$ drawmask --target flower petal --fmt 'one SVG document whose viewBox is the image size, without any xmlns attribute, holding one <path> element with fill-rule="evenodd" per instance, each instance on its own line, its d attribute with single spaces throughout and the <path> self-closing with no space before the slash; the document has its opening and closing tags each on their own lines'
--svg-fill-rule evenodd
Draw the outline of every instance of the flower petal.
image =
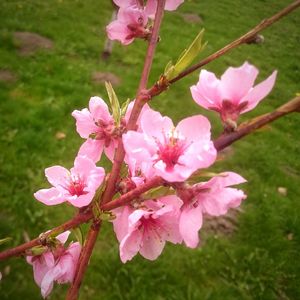
<svg viewBox="0 0 300 300">
<path fill-rule="evenodd" d="M 196 248 L 199 242 L 199 239 L 198 232 L 202 226 L 202 210 L 200 205 L 199 204 L 196 208 L 192 205 L 186 205 L 183 209 L 180 217 L 179 228 L 180 232 L 185 243 L 188 247 L 192 248 Z"/>
<path fill-rule="evenodd" d="M 91 97 L 89 103 L 89 109 L 94 120 L 95 121 L 101 120 L 105 122 L 105 123 L 110 121 L 112 118 L 109 112 L 109 111 L 108 107 L 104 100 L 99 97 L 95 96 L 96 97 Z"/>
<path fill-rule="evenodd" d="M 206 109 L 214 108 L 216 110 L 221 109 L 222 103 L 222 97 L 220 87 L 220 80 L 216 78 L 215 74 L 211 72 L 205 70 L 201 70 L 198 83 L 190 88 L 192 96 L 195 102 Z"/>
<path fill-rule="evenodd" d="M 81 146 L 78 153 L 78 156 L 86 156 L 96 163 L 97 162 L 101 159 L 102 151 L 103 153 L 104 142 L 103 140 L 87 139 Z"/>
<path fill-rule="evenodd" d="M 95 191 L 92 191 L 86 194 L 75 197 L 69 198 L 66 200 L 69 202 L 74 206 L 79 208 L 89 205 L 92 200 L 95 194 Z"/>
<path fill-rule="evenodd" d="M 248 104 L 242 112 L 243 113 L 244 113 L 251 110 L 256 107 L 259 102 L 269 94 L 274 86 L 276 80 L 277 72 L 278 71 L 274 71 L 268 78 L 257 85 L 243 98 L 241 102 L 248 102 Z"/>
<path fill-rule="evenodd" d="M 137 229 L 127 234 L 123 239 L 120 244 L 120 257 L 122 262 L 125 263 L 133 258 L 138 252 L 139 251 L 142 238 L 142 234 L 140 230 Z"/>
<path fill-rule="evenodd" d="M 164 117 L 158 112 L 151 109 L 150 110 L 146 110 L 143 114 L 141 118 L 141 128 L 142 132 L 151 137 L 157 138 L 160 142 L 164 142 L 164 138 L 165 134 L 171 132 L 174 127 L 172 120 L 168 117 Z"/>
<path fill-rule="evenodd" d="M 69 231 L 66 231 L 56 236 L 56 240 L 57 239 L 63 244 L 66 242 L 71 232 L 72 231 L 67 230 Z"/>
<path fill-rule="evenodd" d="M 55 187 L 60 187 L 65 185 L 68 178 L 69 178 L 70 174 L 70 173 L 68 170 L 63 167 L 59 166 L 54 166 L 45 169 L 45 174 L 49 183 L 53 185 Z"/>
<path fill-rule="evenodd" d="M 160 235 L 157 231 L 159 230 L 158 228 L 154 229 L 145 227 L 143 237 L 142 239 L 142 243 L 139 251 L 142 256 L 147 259 L 151 260 L 155 260 L 162 252 L 165 245 L 165 240 L 162 239 Z"/>
<path fill-rule="evenodd" d="M 257 76 L 259 72 L 257 68 L 247 62 L 246 61 L 243 65 L 237 68 L 229 67 L 221 77 L 221 85 L 222 95 L 224 100 L 229 100 L 233 103 L 237 105 L 239 104 L 241 99 L 245 96 L 252 87 Z"/>
<path fill-rule="evenodd" d="M 184 119 L 178 123 L 176 127 L 176 131 L 177 131 L 181 134 L 187 139 L 188 143 L 195 142 L 200 142 L 207 143 L 207 141 L 210 141 L 211 133 L 211 126 L 209 120 L 205 117 L 201 115 L 198 115 L 190 117 Z"/>
<path fill-rule="evenodd" d="M 113 227 L 117 238 L 119 242 L 121 242 L 123 238 L 127 235 L 128 231 L 128 222 L 129 216 L 133 211 L 133 210 L 130 206 L 126 205 L 127 206 L 124 206 L 114 210 L 113 212 L 116 216 L 116 218 L 117 219 L 113 220 Z"/>
<path fill-rule="evenodd" d="M 79 134 L 82 138 L 88 138 L 91 133 L 97 132 L 98 128 L 95 124 L 95 123 L 91 114 L 87 108 L 80 110 L 82 111 L 75 110 L 72 112 L 72 116 L 76 119 L 76 129 Z"/>
<path fill-rule="evenodd" d="M 46 189 L 42 189 L 34 193 L 34 197 L 39 201 L 47 205 L 56 205 L 62 203 L 66 201 L 66 197 L 56 188 L 52 187 L 54 188 Z"/>
</svg>

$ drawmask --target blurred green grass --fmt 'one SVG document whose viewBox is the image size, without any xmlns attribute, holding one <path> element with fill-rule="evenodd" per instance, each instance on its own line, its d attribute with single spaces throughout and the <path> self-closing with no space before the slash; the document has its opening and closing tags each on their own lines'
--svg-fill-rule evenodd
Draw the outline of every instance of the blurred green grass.
<svg viewBox="0 0 300 300">
<path fill-rule="evenodd" d="M 118 44 L 114 45 L 113 54 L 108 63 L 102 61 L 100 57 L 105 38 L 105 26 L 110 20 L 112 9 L 110 1 L 75 0 L 3 0 L 0 4 L 0 69 L 8 69 L 18 76 L 15 83 L 0 83 L 0 227 L 1 237 L 10 236 L 14 239 L 10 246 L 24 241 L 24 231 L 33 237 L 65 220 L 73 214 L 74 210 L 66 206 L 46 207 L 34 200 L 32 194 L 38 189 L 47 185 L 43 172 L 46 167 L 57 164 L 70 167 L 82 141 L 75 131 L 74 121 L 70 114 L 75 109 L 86 107 L 90 97 L 96 94 L 106 98 L 104 86 L 92 84 L 91 75 L 94 71 L 111 72 L 123 79 L 121 85 L 115 88 L 119 98 L 125 100 L 134 96 L 142 67 L 146 45 L 141 40 L 125 48 Z M 180 246 L 168 245 L 160 258 L 152 263 L 137 256 L 132 262 L 123 265 L 118 258 L 118 246 L 109 223 L 105 224 L 82 288 L 81 299 L 300 299 L 299 279 L 300 275 L 300 188 L 299 184 L 300 166 L 299 116 L 291 115 L 233 145 L 233 153 L 214 167 L 216 171 L 231 170 L 239 173 L 249 180 L 244 187 L 248 194 L 248 198 L 243 205 L 244 212 L 238 217 L 238 229 L 232 236 L 223 236 L 202 232 L 203 247 L 193 250 Z M 211 53 L 246 31 L 261 20 L 287 5 L 291 1 L 251 0 L 197 1 L 187 1 L 174 13 L 166 13 L 161 32 L 162 41 L 158 46 L 150 79 L 152 84 L 170 59 L 175 60 L 180 53 L 192 40 L 203 26 L 206 30 L 205 38 L 210 42 L 202 56 Z M 219 75 L 230 65 L 239 66 L 247 59 L 261 70 L 259 81 L 276 69 L 280 72 L 273 93 L 255 110 L 242 118 L 244 119 L 269 111 L 293 97 L 299 91 L 300 71 L 299 33 L 300 16 L 298 10 L 263 32 L 266 41 L 261 45 L 245 45 L 205 67 Z M 187 116 L 200 113 L 209 116 L 213 123 L 215 137 L 221 130 L 218 120 L 214 114 L 206 112 L 196 105 L 191 98 L 189 87 L 197 81 L 198 72 L 172 86 L 167 92 L 153 100 L 153 107 L 172 117 L 176 122 Z M 31 267 L 23 259 L 16 258 L 0 264 L 0 270 L 5 273 L 0 285 L 0 299 L 41 299 L 40 292 L 33 279 Z M 28 31 L 40 34 L 53 40 L 55 46 L 52 51 L 41 51 L 30 57 L 18 56 L 18 46 L 13 37 L 14 31 Z M 182 17 L 182 13 L 192 13 L 201 16 L 203 23 L 186 23 Z M 50 299 L 63 299 L 66 286 L 56 286 Z M 280 195 L 277 191 L 278 186 L 287 187 L 287 196 Z M 67 135 L 63 140 L 56 139 L 55 135 L 59 130 Z"/>
</svg>

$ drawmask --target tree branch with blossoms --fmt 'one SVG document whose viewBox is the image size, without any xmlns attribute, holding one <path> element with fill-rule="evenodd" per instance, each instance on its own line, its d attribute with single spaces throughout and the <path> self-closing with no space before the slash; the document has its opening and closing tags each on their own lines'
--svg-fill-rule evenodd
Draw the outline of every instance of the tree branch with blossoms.
<svg viewBox="0 0 300 300">
<path fill-rule="evenodd" d="M 141 77 L 135 100 L 120 107 L 118 99 L 111 85 L 106 84 L 111 108 L 100 97 L 91 97 L 88 109 L 76 110 L 71 114 L 76 120 L 76 130 L 85 141 L 80 148 L 70 171 L 60 166 L 47 167 L 45 174 L 52 188 L 39 190 L 34 195 L 37 200 L 47 205 L 56 205 L 66 202 L 78 208 L 78 213 L 72 219 L 28 242 L 0 253 L 0 260 L 23 254 L 33 267 L 35 281 L 40 286 L 43 298 L 50 294 L 54 283 L 71 283 L 66 300 L 78 299 L 80 286 L 94 248 L 102 222 L 107 219 L 112 222 L 120 248 L 120 258 L 123 263 L 129 261 L 138 253 L 147 259 L 154 260 L 161 254 L 166 242 L 185 245 L 191 248 L 197 247 L 199 243 L 198 233 L 202 226 L 204 214 L 218 216 L 226 214 L 229 209 L 238 207 L 246 197 L 243 191 L 234 186 L 247 182 L 241 175 L 228 171 L 212 175 L 206 169 L 213 165 L 219 151 L 261 127 L 287 114 L 300 111 L 300 97 L 295 98 L 271 112 L 238 125 L 239 116 L 255 108 L 271 91 L 275 83 L 277 71 L 273 71 L 269 77 L 254 86 L 259 70 L 248 62 L 239 67 L 229 67 L 219 79 L 212 72 L 201 70 L 198 82 L 190 88 L 193 99 L 201 107 L 218 112 L 225 131 L 215 141 L 211 141 L 211 124 L 205 116 L 197 115 L 182 120 L 175 126 L 169 117 L 163 116 L 148 105 L 149 100 L 163 92 L 172 84 L 242 44 L 251 40 L 261 31 L 300 6 L 300 0 L 296 1 L 272 17 L 263 21 L 247 33 L 205 59 L 190 67 L 191 61 L 203 50 L 202 31 L 174 65 L 170 64 L 155 85 L 147 89 L 148 82 L 164 10 L 175 10 L 184 0 L 149 0 L 145 3 L 137 0 L 113 0 L 119 8 L 117 19 L 107 26 L 108 37 L 127 45 L 139 38 L 149 42 Z M 82 248 L 79 242 L 66 244 L 71 229 L 92 222 Z M 111 172 L 105 176 L 105 170 L 97 165 L 103 152 L 113 163 Z M 123 166 L 127 174 L 120 174 Z M 194 177 L 201 181 L 194 183 Z"/>
</svg>

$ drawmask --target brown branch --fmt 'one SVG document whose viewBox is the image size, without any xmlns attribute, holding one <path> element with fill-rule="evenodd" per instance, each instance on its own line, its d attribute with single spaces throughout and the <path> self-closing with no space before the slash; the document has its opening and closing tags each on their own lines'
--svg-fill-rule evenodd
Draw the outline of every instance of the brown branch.
<svg viewBox="0 0 300 300">
<path fill-rule="evenodd" d="M 275 111 L 262 115 L 251 120 L 243 123 L 239 126 L 237 130 L 231 133 L 222 135 L 214 141 L 215 148 L 219 151 L 225 148 L 230 145 L 234 142 L 253 132 L 259 128 L 287 114 L 294 112 L 300 112 L 300 95 L 276 109 Z"/>
<path fill-rule="evenodd" d="M 79 290 L 82 282 L 82 280 L 86 270 L 91 256 L 101 227 L 101 223 L 102 222 L 94 221 L 91 226 L 87 235 L 86 241 L 81 251 L 80 257 L 77 266 L 74 279 L 71 286 L 68 291 L 66 298 L 66 300 L 74 300 L 78 299 Z"/>
<path fill-rule="evenodd" d="M 63 224 L 62 224 L 48 232 L 43 235 L 43 239 L 47 238 L 49 236 L 54 235 L 58 235 L 58 234 L 76 227 L 81 224 L 88 222 L 92 217 L 93 216 L 91 212 L 87 212 L 85 213 L 80 213 L 68 221 Z M 31 248 L 39 245 L 42 243 L 41 238 L 38 237 L 30 241 L 20 245 L 14 248 L 8 249 L 0 253 L 0 261 L 8 258 L 14 256 L 22 255 L 25 251 Z"/>
<path fill-rule="evenodd" d="M 153 177 L 153 178 L 149 180 L 144 184 L 139 186 L 133 190 L 123 195 L 119 198 L 102 205 L 101 208 L 102 210 L 107 211 L 111 210 L 129 203 L 133 199 L 137 198 L 138 196 L 151 189 L 152 188 L 157 187 L 163 184 L 164 180 L 160 177 Z"/>
<path fill-rule="evenodd" d="M 296 9 L 300 6 L 300 0 L 297 0 L 292 3 L 271 17 L 266 19 L 261 22 L 248 32 L 232 42 L 206 58 L 182 72 L 174 78 L 168 82 L 171 84 L 179 80 L 200 68 L 230 51 L 235 48 L 247 42 L 252 39 L 260 32 L 291 12 Z"/>
<path fill-rule="evenodd" d="M 102 210 L 110 210 L 124 205 L 128 203 L 136 198 L 143 193 L 151 189 L 151 188 L 159 186 L 162 182 L 158 177 L 154 177 L 146 182 L 146 183 L 141 185 L 129 192 L 123 195 L 119 198 L 101 207 Z M 48 232 L 43 235 L 43 239 L 44 239 L 51 235 L 56 235 L 70 229 L 77 227 L 81 224 L 86 223 L 93 218 L 93 214 L 91 210 L 85 212 L 81 212 L 73 218 Z M 41 238 L 37 238 L 13 248 L 0 252 L 0 261 L 1 261 L 14 256 L 18 256 L 24 254 L 25 251 L 41 244 L 42 242 Z"/>
<path fill-rule="evenodd" d="M 145 100 L 148 100 L 148 96 L 143 93 L 143 90 L 146 88 L 151 68 L 156 47 L 159 35 L 159 31 L 164 12 L 165 0 L 159 0 L 158 3 L 152 32 L 146 55 L 143 69 L 142 74 L 137 93 L 136 100 L 133 107 L 127 126 L 127 130 L 135 130 L 136 124 L 137 121 L 143 106 L 145 104 Z M 115 154 L 114 161 L 111 173 L 108 180 L 106 188 L 102 197 L 101 203 L 106 203 L 110 201 L 115 192 L 116 187 L 115 186 L 119 176 L 122 164 L 124 161 L 125 153 L 121 137 L 119 138 L 118 147 Z"/>
</svg>

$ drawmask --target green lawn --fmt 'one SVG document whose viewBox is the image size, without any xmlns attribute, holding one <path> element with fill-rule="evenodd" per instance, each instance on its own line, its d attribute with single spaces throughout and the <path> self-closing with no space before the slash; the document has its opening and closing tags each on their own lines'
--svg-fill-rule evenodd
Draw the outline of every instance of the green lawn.
<svg viewBox="0 0 300 300">
<path fill-rule="evenodd" d="M 59 164 L 70 168 L 82 140 L 75 131 L 75 124 L 71 114 L 72 110 L 86 107 L 90 96 L 99 95 L 107 99 L 104 86 L 91 83 L 91 74 L 95 71 L 112 72 L 123 80 L 115 89 L 121 101 L 134 97 L 143 63 L 146 46 L 141 40 L 125 48 L 118 44 L 114 45 L 113 54 L 109 62 L 103 62 L 100 58 L 105 39 L 104 27 L 110 20 L 112 8 L 109 0 L 2 0 L 0 4 L 0 69 L 11 70 L 17 77 L 17 81 L 8 83 L 0 82 L 0 239 L 7 236 L 13 237 L 13 242 L 1 246 L 0 250 L 23 242 L 26 233 L 32 238 L 72 216 L 74 209 L 64 206 L 46 207 L 33 198 L 33 193 L 42 187 L 48 187 L 43 173 L 46 167 Z M 239 173 L 249 181 L 243 186 L 248 195 L 237 220 L 237 228 L 233 234 L 227 235 L 202 231 L 203 247 L 193 250 L 180 246 L 168 245 L 159 259 L 153 262 L 145 260 L 138 256 L 125 265 L 120 262 L 117 243 L 109 223 L 105 223 L 82 287 L 81 299 L 151 299 L 155 300 L 192 299 L 300 299 L 300 164 L 299 115 L 291 115 L 236 143 L 227 159 L 216 163 L 212 170 L 218 171 L 231 170 Z M 161 42 L 158 47 L 150 79 L 151 84 L 159 76 L 170 59 L 176 59 L 184 47 L 190 43 L 203 26 L 206 30 L 205 38 L 209 43 L 202 56 L 210 54 L 249 29 L 263 18 L 271 15 L 288 4 L 289 0 L 205 0 L 189 0 L 175 13 L 166 13 L 161 32 Z M 295 96 L 299 92 L 300 72 L 299 30 L 300 14 L 298 10 L 263 32 L 266 41 L 260 45 L 244 45 L 205 67 L 221 75 L 229 65 L 240 66 L 246 59 L 261 69 L 260 81 L 275 69 L 279 72 L 276 86 L 270 95 L 259 107 L 242 118 L 243 120 L 269 111 Z M 188 88 L 197 81 L 198 72 L 177 83 L 153 101 L 154 108 L 178 121 L 186 116 L 202 113 L 210 117 L 214 127 L 214 136 L 218 135 L 221 129 L 218 119 L 213 113 L 207 113 L 194 103 Z M 40 292 L 33 279 L 31 267 L 20 257 L 0 263 L 0 271 L 5 274 L 0 284 L 0 299 L 41 299 Z M 12 36 L 15 31 L 28 31 L 37 33 L 49 38 L 55 43 L 52 51 L 41 51 L 30 57 L 23 57 L 18 54 L 19 45 Z M 183 12 L 200 15 L 203 23 L 187 23 L 182 16 Z M 63 299 L 67 286 L 56 286 L 50 299 Z M 278 193 L 277 187 L 287 187 L 286 197 Z M 67 138 L 59 140 L 55 137 L 57 132 L 64 132 Z"/>
</svg>

